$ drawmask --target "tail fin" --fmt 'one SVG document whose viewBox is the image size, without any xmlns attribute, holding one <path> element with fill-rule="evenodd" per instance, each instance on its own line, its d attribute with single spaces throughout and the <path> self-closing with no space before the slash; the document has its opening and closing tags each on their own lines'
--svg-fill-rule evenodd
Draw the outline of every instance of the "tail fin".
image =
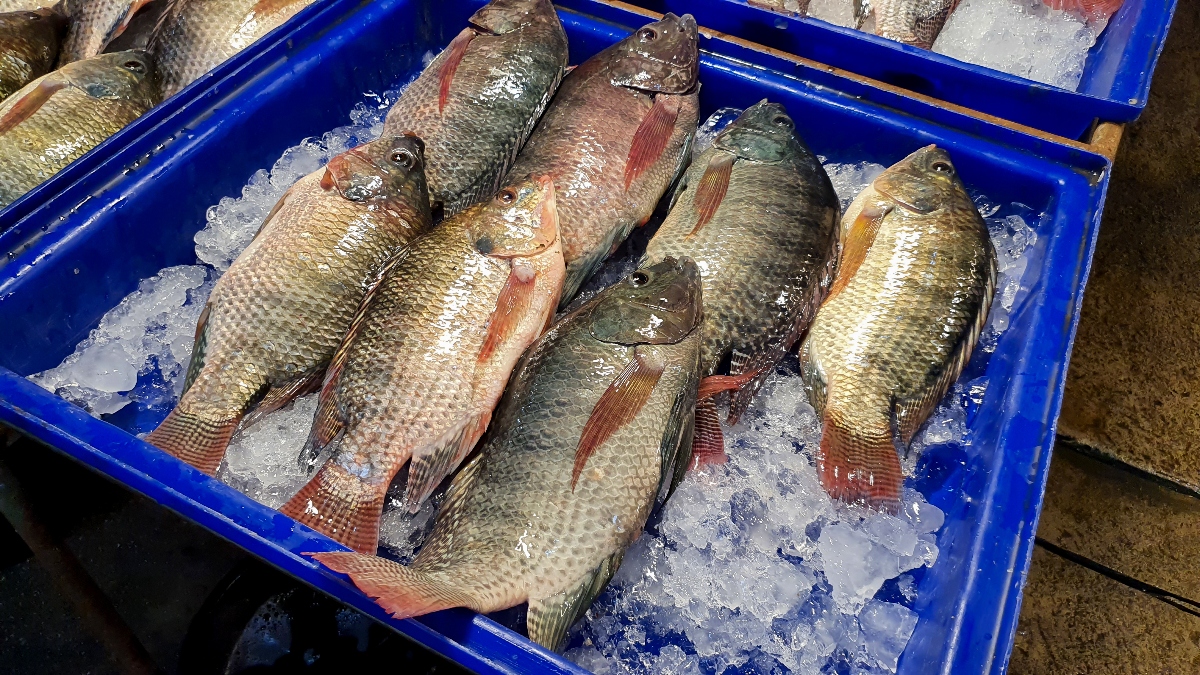
<svg viewBox="0 0 1200 675">
<path fill-rule="evenodd" d="M 223 419 L 207 419 L 197 414 L 182 411 L 177 407 L 172 410 L 164 421 L 145 438 L 147 442 L 193 466 L 207 474 L 213 475 L 219 466 L 229 443 L 239 424 L 241 415 Z"/>
<path fill-rule="evenodd" d="M 857 434 L 832 420 L 827 409 L 821 437 L 818 466 L 822 486 L 831 497 L 850 503 L 863 501 L 870 507 L 893 513 L 898 511 L 903 477 L 898 455 L 893 443 L 886 434 L 869 437 Z"/>
<path fill-rule="evenodd" d="M 396 618 L 407 618 L 426 614 L 454 607 L 472 607 L 478 604 L 471 595 L 456 588 L 450 583 L 425 572 L 401 565 L 392 561 L 370 555 L 350 552 L 307 553 L 334 571 L 348 575 L 359 589 Z"/>
<path fill-rule="evenodd" d="M 388 484 L 371 484 L 353 475 L 335 462 L 325 464 L 309 482 L 281 508 L 280 512 L 340 542 L 361 553 L 374 554 L 377 550 L 379 526 Z"/>
</svg>

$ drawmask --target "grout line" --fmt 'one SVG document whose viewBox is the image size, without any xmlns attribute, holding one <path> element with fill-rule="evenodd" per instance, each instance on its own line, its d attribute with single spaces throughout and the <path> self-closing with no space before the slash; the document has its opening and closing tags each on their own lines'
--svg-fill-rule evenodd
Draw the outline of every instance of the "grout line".
<svg viewBox="0 0 1200 675">
<path fill-rule="evenodd" d="M 1200 603 L 1124 574 L 1083 556 L 1062 548 L 1037 536 L 1034 543 L 1049 552 L 1100 574 L 1124 585 L 1132 589 L 1149 595 L 1184 612 L 1200 618 Z"/>
<path fill-rule="evenodd" d="M 1149 482 L 1177 493 L 1194 498 L 1200 498 L 1200 490 L 1157 474 L 1134 465 L 1127 463 L 1108 454 L 1096 447 L 1059 433 L 1056 437 L 1057 442 L 1070 451 L 1090 458 L 1117 469 L 1124 471 Z"/>
</svg>

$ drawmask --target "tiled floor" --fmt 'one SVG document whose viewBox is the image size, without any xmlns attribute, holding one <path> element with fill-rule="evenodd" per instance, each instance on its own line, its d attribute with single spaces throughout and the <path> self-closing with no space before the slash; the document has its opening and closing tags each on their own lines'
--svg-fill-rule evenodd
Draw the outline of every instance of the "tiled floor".
<svg viewBox="0 0 1200 675">
<path fill-rule="evenodd" d="M 1012 675 L 1186 675 L 1200 674 L 1200 292 L 1200 49 L 1200 0 L 1181 0 L 1157 71 L 1150 102 L 1141 120 L 1127 128 L 1116 162 L 1073 356 L 1059 432 L 1077 443 L 1060 443 L 1055 452 L 1031 573 L 1025 591 L 1019 630 L 1009 670 Z"/>
</svg>

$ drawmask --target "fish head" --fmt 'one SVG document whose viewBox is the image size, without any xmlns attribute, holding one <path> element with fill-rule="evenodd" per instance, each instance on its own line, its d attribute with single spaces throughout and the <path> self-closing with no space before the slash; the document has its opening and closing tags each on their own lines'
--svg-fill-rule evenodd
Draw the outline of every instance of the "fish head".
<svg viewBox="0 0 1200 675">
<path fill-rule="evenodd" d="M 604 342 L 630 345 L 637 344 L 673 344 L 682 340 L 696 328 L 702 318 L 702 290 L 700 269 L 690 257 L 679 259 L 667 257 L 660 262 L 638 269 L 603 292 L 595 301 L 591 313 L 591 330 L 594 337 Z"/>
<path fill-rule="evenodd" d="M 384 137 L 339 154 L 329 161 L 321 181 L 321 186 L 326 189 L 336 188 L 341 195 L 350 201 L 361 202 L 379 198 L 390 199 L 414 191 L 423 199 L 418 198 L 418 203 L 428 203 L 428 193 L 425 177 L 424 142 L 415 135 L 409 134 L 391 137 Z"/>
<path fill-rule="evenodd" d="M 476 249 L 484 255 L 501 258 L 531 257 L 549 249 L 559 239 L 558 218 L 553 180 L 548 176 L 535 176 L 531 175 L 507 184 L 489 201 L 479 205 L 463 215 L 470 213 L 468 237 Z"/>
<path fill-rule="evenodd" d="M 966 193 L 948 153 L 933 144 L 911 154 L 879 175 L 872 184 L 873 188 L 882 195 L 908 210 L 923 214 L 931 213 L 965 197 Z"/>
<path fill-rule="evenodd" d="M 59 71 L 73 86 L 77 87 L 93 98 L 104 99 L 123 99 L 141 102 L 148 108 L 161 101 L 159 75 L 153 57 L 146 50 L 131 50 L 105 54 L 68 64 Z"/>
<path fill-rule="evenodd" d="M 795 146 L 801 142 L 795 130 L 795 124 L 783 105 L 763 100 L 748 108 L 736 119 L 720 132 L 713 142 L 714 146 L 746 159 L 762 162 L 780 162 L 795 151 Z"/>
<path fill-rule="evenodd" d="M 471 26 L 494 35 L 499 35 L 515 31 L 531 23 L 550 17 L 557 18 L 550 0 L 493 0 L 473 14 L 469 20 Z"/>
<path fill-rule="evenodd" d="M 20 23 L 36 34 L 52 36 L 60 41 L 65 35 L 69 26 L 69 19 L 64 15 L 51 7 L 44 7 L 34 10 L 2 15 L 1 16 L 14 18 Z"/>
<path fill-rule="evenodd" d="M 698 43 L 698 27 L 692 15 L 686 14 L 681 17 L 668 13 L 661 20 L 645 25 L 613 47 L 612 55 L 614 60 L 610 68 L 610 82 L 615 85 L 653 92 L 680 94 L 691 92 L 697 85 L 699 64 Z"/>
</svg>

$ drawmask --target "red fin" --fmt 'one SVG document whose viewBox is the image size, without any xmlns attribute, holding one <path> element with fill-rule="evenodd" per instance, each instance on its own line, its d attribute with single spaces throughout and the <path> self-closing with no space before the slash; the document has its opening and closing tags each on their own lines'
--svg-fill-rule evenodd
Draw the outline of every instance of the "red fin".
<svg viewBox="0 0 1200 675">
<path fill-rule="evenodd" d="M 454 469 L 466 458 L 486 429 L 491 417 L 491 410 L 484 414 L 467 418 L 464 423 L 448 432 L 431 450 L 415 453 L 411 459 L 408 481 L 406 487 L 405 504 L 409 513 L 417 513 L 421 504 Z"/>
<path fill-rule="evenodd" d="M 699 183 L 693 200 L 693 204 L 697 215 L 697 222 L 692 231 L 687 235 L 687 239 L 693 238 L 705 224 L 710 221 L 719 207 L 727 191 L 735 156 L 728 154 L 721 154 L 711 158 Z"/>
<path fill-rule="evenodd" d="M 490 359 L 498 347 L 511 338 L 530 309 L 535 291 L 536 271 L 527 261 L 517 258 L 512 260 L 510 274 L 498 298 L 495 309 L 488 323 L 487 332 L 483 345 L 478 357 L 478 363 L 483 363 Z"/>
<path fill-rule="evenodd" d="M 835 280 L 825 300 L 827 302 L 832 299 L 848 285 L 867 256 L 885 216 L 890 209 L 878 208 L 866 205 L 852 224 L 843 243 Z"/>
<path fill-rule="evenodd" d="M 454 607 L 469 606 L 477 604 L 469 594 L 455 588 L 448 582 L 435 578 L 430 574 L 375 556 L 349 552 L 306 553 L 335 572 L 347 574 L 361 591 L 373 599 L 395 618 L 410 618 Z"/>
<path fill-rule="evenodd" d="M 576 454 L 571 486 L 573 490 L 583 469 L 591 455 L 609 439 L 615 432 L 634 419 L 648 400 L 664 370 L 663 364 L 652 363 L 641 354 L 636 354 L 634 358 L 609 386 L 596 403 L 582 432 Z"/>
<path fill-rule="evenodd" d="M 1123 4 L 1123 0 L 1047 0 L 1046 5 L 1052 9 L 1078 12 L 1090 20 L 1096 20 L 1107 19 L 1117 12 Z"/>
<path fill-rule="evenodd" d="M 247 415 L 243 421 L 247 427 L 257 423 L 265 416 L 283 407 L 298 397 L 317 391 L 321 386 L 323 372 L 319 371 L 293 380 L 280 387 L 272 387 L 253 411 Z"/>
<path fill-rule="evenodd" d="M 105 42 L 110 42 L 122 34 L 128 27 L 134 17 L 141 9 L 154 0 L 134 0 L 129 7 L 120 23 L 118 25 L 107 38 Z"/>
<path fill-rule="evenodd" d="M 258 0 L 251 10 L 251 16 L 269 15 L 279 11 L 289 6 L 301 1 L 302 0 Z"/>
<path fill-rule="evenodd" d="M 446 48 L 446 57 L 438 68 L 439 88 L 439 115 L 443 112 L 448 99 L 451 83 L 456 71 L 467 51 L 470 42 L 477 35 L 472 28 L 466 28 L 456 36 Z"/>
<path fill-rule="evenodd" d="M 208 420 L 194 414 L 182 412 L 177 407 L 172 410 L 164 421 L 146 437 L 146 441 L 207 474 L 214 475 L 239 424 L 240 415 L 228 419 Z"/>
<path fill-rule="evenodd" d="M 211 300 L 206 302 L 206 303 L 198 319 L 197 325 L 194 337 L 194 344 L 199 343 L 206 327 L 211 312 L 212 304 Z"/>
<path fill-rule="evenodd" d="M 279 510 L 284 514 L 362 553 L 374 554 L 377 548 L 379 522 L 382 514 L 387 488 L 387 483 L 371 484 L 353 475 L 340 465 L 331 462 L 324 465 L 311 480 Z"/>
<path fill-rule="evenodd" d="M 23 122 L 37 112 L 51 97 L 54 93 L 68 86 L 67 81 L 46 77 L 35 87 L 12 105 L 0 120 L 0 134 L 7 132 Z"/>
<path fill-rule="evenodd" d="M 886 434 L 876 434 L 877 438 L 866 438 L 842 427 L 833 420 L 828 409 L 822 431 L 818 461 L 818 469 L 822 485 L 831 497 L 850 503 L 863 502 L 873 508 L 893 513 L 898 511 L 903 478 L 901 465 L 895 447 Z"/>
<path fill-rule="evenodd" d="M 673 132 L 680 109 L 680 99 L 673 97 L 660 96 L 655 97 L 653 105 L 640 124 L 634 135 L 624 172 L 624 183 L 626 192 L 634 180 L 656 163 L 661 156 Z"/>
<path fill-rule="evenodd" d="M 712 464 L 724 464 L 729 460 L 725 452 L 723 434 L 720 426 L 719 415 L 716 405 L 712 399 L 698 401 L 696 406 L 690 470 L 695 470 L 701 467 Z"/>
<path fill-rule="evenodd" d="M 327 191 L 332 189 L 336 186 L 336 182 L 330 170 L 327 167 L 320 181 L 320 186 L 322 189 Z M 278 208 L 277 204 L 276 208 Z"/>
<path fill-rule="evenodd" d="M 702 401 L 713 397 L 722 392 L 740 389 L 760 374 L 758 371 L 754 371 L 737 375 L 714 375 L 703 378 L 699 385 L 698 400 Z"/>
</svg>

